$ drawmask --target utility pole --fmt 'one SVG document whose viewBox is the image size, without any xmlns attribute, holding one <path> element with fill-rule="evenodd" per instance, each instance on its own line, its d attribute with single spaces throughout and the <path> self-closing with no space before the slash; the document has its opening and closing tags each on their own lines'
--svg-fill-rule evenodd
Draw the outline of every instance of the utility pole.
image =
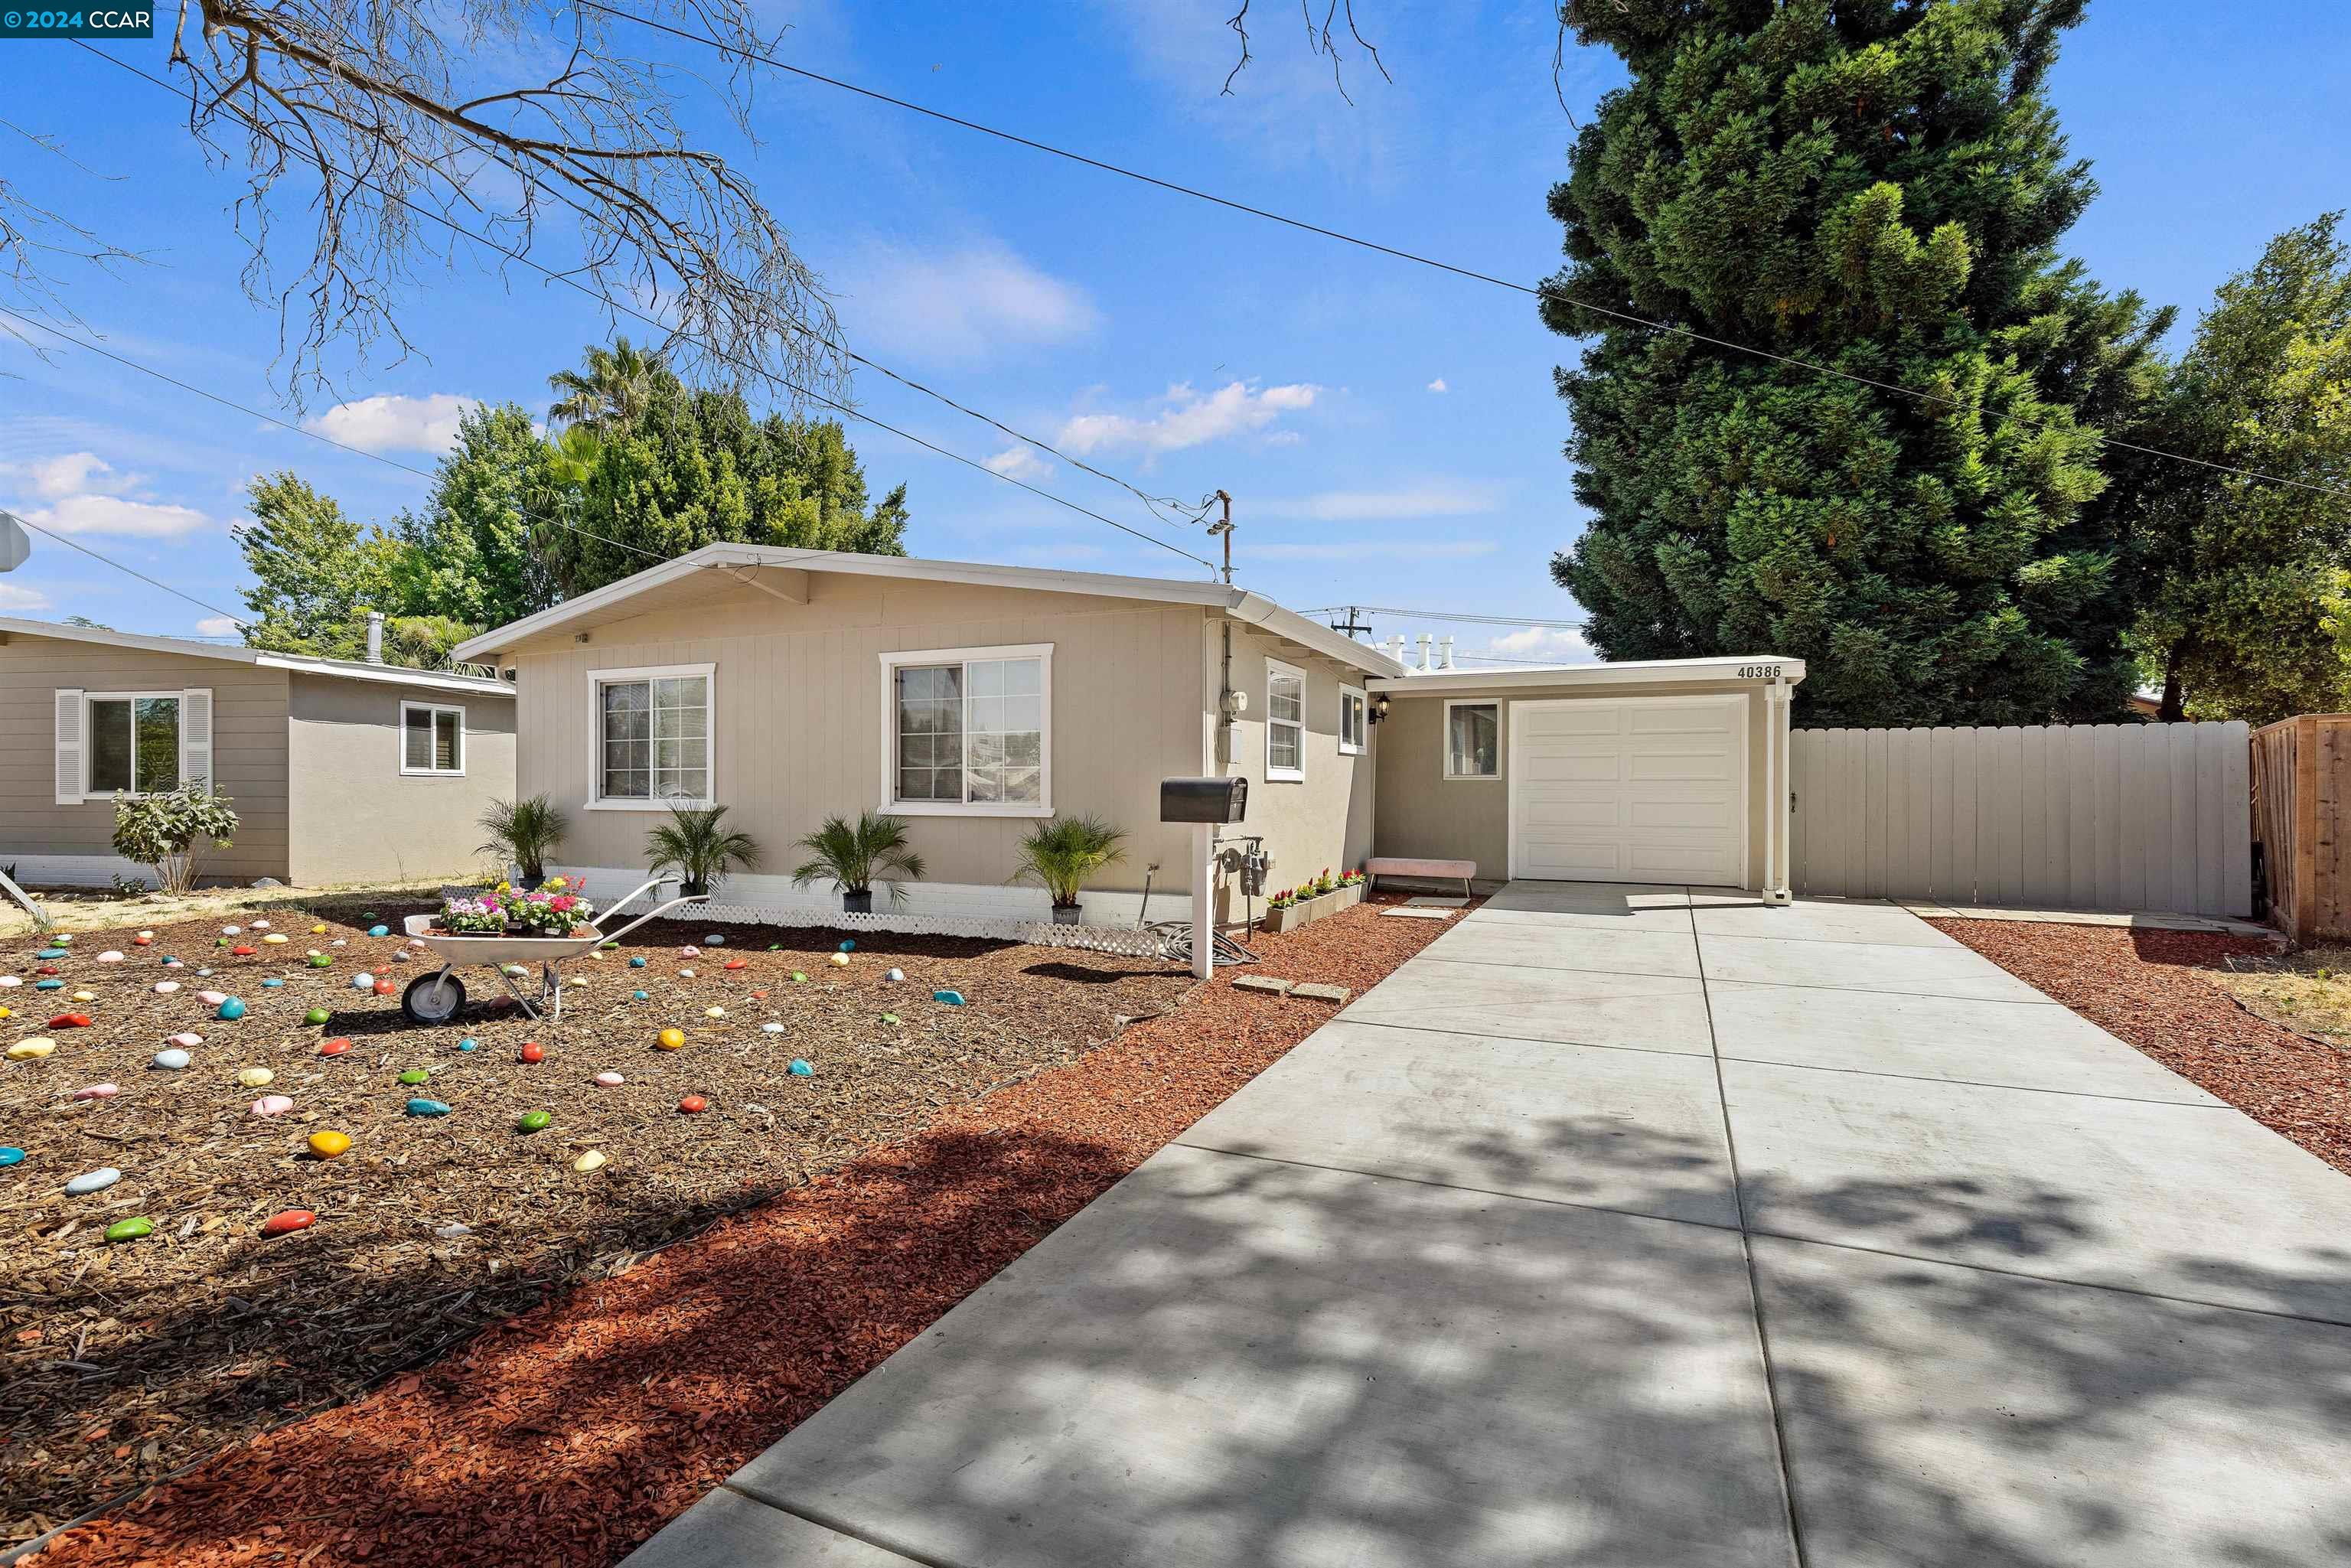
<svg viewBox="0 0 2351 1568">
<path fill-rule="evenodd" d="M 1352 605 L 1345 608 L 1345 618 L 1343 622 L 1331 622 L 1331 629 L 1353 639 L 1358 632 L 1368 635 L 1373 629 L 1371 625 L 1359 620 L 1360 609 Z"/>
<path fill-rule="evenodd" d="M 1220 487 L 1214 496 L 1222 505 L 1222 521 L 1209 525 L 1207 531 L 1212 536 L 1223 535 L 1223 559 L 1222 575 L 1224 583 L 1228 586 L 1232 583 L 1232 533 L 1234 526 L 1231 515 L 1231 496 Z"/>
</svg>

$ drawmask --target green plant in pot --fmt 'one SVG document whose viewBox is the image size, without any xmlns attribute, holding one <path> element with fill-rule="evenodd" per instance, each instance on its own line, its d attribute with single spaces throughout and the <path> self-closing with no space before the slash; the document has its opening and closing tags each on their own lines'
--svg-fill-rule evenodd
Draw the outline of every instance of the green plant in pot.
<svg viewBox="0 0 2351 1568">
<path fill-rule="evenodd" d="M 811 856 L 793 872 L 793 884 L 801 888 L 820 878 L 828 880 L 841 892 L 844 913 L 860 914 L 872 912 L 873 882 L 885 873 L 894 873 L 907 879 L 921 880 L 926 869 L 922 856 L 912 849 L 908 825 L 901 819 L 867 811 L 853 823 L 838 815 L 827 819 L 819 829 L 795 844 Z M 903 903 L 905 890 L 901 883 L 886 883 L 893 908 Z"/>
<path fill-rule="evenodd" d="M 726 828 L 723 822 L 728 808 L 721 805 L 704 808 L 671 807 L 671 821 L 650 830 L 646 837 L 652 872 L 674 872 L 684 896 L 706 895 L 731 869 L 757 870 L 762 852 L 748 833 Z"/>
<path fill-rule="evenodd" d="M 1021 864 L 1013 880 L 1031 880 L 1045 887 L 1052 898 L 1052 920 L 1057 924 L 1079 924 L 1081 916 L 1081 894 L 1086 883 L 1099 870 L 1124 860 L 1123 832 L 1094 816 L 1054 819 L 1037 826 L 1020 843 Z"/>
<path fill-rule="evenodd" d="M 536 891 L 547 881 L 546 859 L 567 835 L 570 825 L 568 816 L 543 794 L 507 801 L 495 801 L 478 821 L 490 838 L 476 852 L 497 854 L 516 870 L 515 881 L 527 891 Z"/>
</svg>

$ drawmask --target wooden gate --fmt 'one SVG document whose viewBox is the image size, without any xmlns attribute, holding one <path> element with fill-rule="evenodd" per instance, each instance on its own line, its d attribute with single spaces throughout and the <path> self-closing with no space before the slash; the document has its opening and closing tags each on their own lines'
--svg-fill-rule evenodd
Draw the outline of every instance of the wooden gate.
<svg viewBox="0 0 2351 1568">
<path fill-rule="evenodd" d="M 2347 865 L 2344 819 L 2351 804 L 2351 715 L 2304 715 L 2263 727 L 2252 734 L 2254 835 L 2262 846 L 2272 920 L 2296 942 L 2351 939 L 2351 865 Z"/>
</svg>

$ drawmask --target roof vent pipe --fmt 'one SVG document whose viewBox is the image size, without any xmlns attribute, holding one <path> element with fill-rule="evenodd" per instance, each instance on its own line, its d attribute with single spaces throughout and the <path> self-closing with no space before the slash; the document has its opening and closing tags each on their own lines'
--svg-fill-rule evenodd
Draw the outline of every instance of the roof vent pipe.
<svg viewBox="0 0 2351 1568">
<path fill-rule="evenodd" d="M 1405 662 L 1405 639 L 1402 633 L 1391 635 L 1384 645 L 1386 653 L 1394 661 L 1401 666 Z"/>
<path fill-rule="evenodd" d="M 1455 639 L 1449 634 L 1439 639 L 1437 643 L 1438 653 L 1438 666 L 1439 670 L 1451 671 L 1454 667 L 1453 646 Z"/>
<path fill-rule="evenodd" d="M 368 663 L 380 664 L 383 663 L 382 645 L 384 617 L 381 612 L 370 611 L 367 621 L 365 658 Z"/>
<path fill-rule="evenodd" d="M 1418 667 L 1424 673 L 1431 671 L 1434 667 L 1431 659 L 1431 649 L 1434 639 L 1431 633 L 1424 632 L 1417 635 L 1416 642 L 1419 655 Z"/>
</svg>

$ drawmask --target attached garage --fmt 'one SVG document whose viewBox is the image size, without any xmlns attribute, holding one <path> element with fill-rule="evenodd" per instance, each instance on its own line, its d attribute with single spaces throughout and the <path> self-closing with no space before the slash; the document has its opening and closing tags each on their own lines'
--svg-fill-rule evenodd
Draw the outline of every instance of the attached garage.
<svg viewBox="0 0 2351 1568">
<path fill-rule="evenodd" d="M 1801 661 L 1766 656 L 1486 672 L 1433 670 L 1371 683 L 1378 720 L 1374 855 L 1476 861 L 1479 877 L 1729 886 L 1783 895 L 1787 880 L 1787 698 L 1804 671 Z"/>
</svg>

